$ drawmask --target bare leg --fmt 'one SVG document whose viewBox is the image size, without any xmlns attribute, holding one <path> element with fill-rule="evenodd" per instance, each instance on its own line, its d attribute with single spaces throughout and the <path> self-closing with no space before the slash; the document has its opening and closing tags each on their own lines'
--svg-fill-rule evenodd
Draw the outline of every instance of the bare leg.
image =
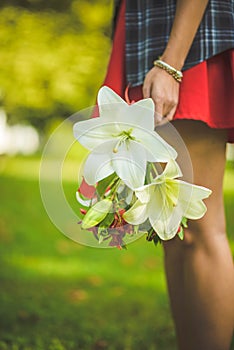
<svg viewBox="0 0 234 350">
<path fill-rule="evenodd" d="M 164 243 L 165 257 L 165 265 L 172 312 L 174 319 L 180 350 L 229 350 L 234 324 L 234 275 L 233 262 L 225 232 L 225 218 L 224 213 L 222 187 L 225 164 L 225 151 L 226 135 L 225 131 L 211 129 L 201 122 L 180 120 L 173 122 L 183 139 L 190 153 L 193 165 L 194 175 L 194 183 L 208 187 L 214 192 L 206 201 L 208 211 L 202 219 L 189 222 L 189 226 L 185 233 L 185 238 L 183 242 L 177 238 Z M 177 159 L 183 169 L 183 160 Z"/>
</svg>

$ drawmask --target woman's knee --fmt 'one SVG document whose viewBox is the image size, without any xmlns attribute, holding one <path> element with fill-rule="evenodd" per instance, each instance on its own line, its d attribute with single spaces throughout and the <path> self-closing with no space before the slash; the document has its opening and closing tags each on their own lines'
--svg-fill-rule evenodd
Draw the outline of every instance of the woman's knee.
<svg viewBox="0 0 234 350">
<path fill-rule="evenodd" d="M 176 260 L 181 258 L 190 251 L 199 250 L 199 251 L 204 250 L 204 252 L 209 253 L 214 252 L 223 240 L 227 241 L 225 226 L 225 221 L 221 220 L 217 222 L 215 222 L 211 225 L 201 220 L 195 221 L 188 221 L 188 228 L 184 229 L 184 236 L 182 241 L 177 235 L 173 240 L 163 242 L 165 257 L 169 257 Z"/>
<path fill-rule="evenodd" d="M 188 228 L 185 229 L 184 232 L 183 247 L 193 247 L 202 246 L 205 248 L 209 248 L 212 244 L 217 242 L 220 240 L 226 239 L 226 229 L 225 220 L 221 217 L 217 220 L 214 218 L 211 223 L 209 220 L 208 222 L 204 219 L 189 221 L 188 224 Z"/>
</svg>

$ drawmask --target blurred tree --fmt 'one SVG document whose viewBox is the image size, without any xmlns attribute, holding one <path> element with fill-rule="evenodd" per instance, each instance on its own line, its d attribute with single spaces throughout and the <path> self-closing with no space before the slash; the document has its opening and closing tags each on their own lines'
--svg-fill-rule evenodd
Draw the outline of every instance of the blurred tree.
<svg viewBox="0 0 234 350">
<path fill-rule="evenodd" d="M 0 11 L 0 40 L 1 44 L 0 57 L 0 99 L 12 123 L 20 120 L 28 121 L 39 128 L 43 128 L 47 121 L 53 118 L 67 117 L 78 110 L 94 104 L 97 91 L 104 78 L 111 45 L 110 36 L 110 25 L 112 13 L 111 4 L 105 0 L 89 2 L 80 0 L 64 1 L 68 6 L 65 12 L 47 11 L 32 11 L 28 9 L 16 6 L 4 6 Z M 37 3 L 38 5 L 44 1 L 29 0 L 21 1 L 11 0 L 6 3 L 12 2 L 17 5 Z M 56 2 L 51 0 L 47 2 L 52 4 Z"/>
<path fill-rule="evenodd" d="M 64 0 L 62 1 L 54 0 L 7 0 L 1 0 L 1 2 L 0 7 L 11 6 L 15 6 L 20 7 L 27 8 L 31 10 L 43 10 L 52 9 L 56 11 L 65 11 L 69 9 L 72 2 L 72 0 Z"/>
</svg>

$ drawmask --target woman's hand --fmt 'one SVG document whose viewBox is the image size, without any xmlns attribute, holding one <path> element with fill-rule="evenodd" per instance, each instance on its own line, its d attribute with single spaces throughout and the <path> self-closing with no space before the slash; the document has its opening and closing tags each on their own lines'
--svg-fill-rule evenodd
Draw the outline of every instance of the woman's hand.
<svg viewBox="0 0 234 350">
<path fill-rule="evenodd" d="M 172 120 L 176 110 L 178 104 L 179 96 L 179 83 L 170 75 L 165 71 L 157 67 L 153 67 L 146 75 L 143 86 L 143 97 L 146 98 L 150 97 L 153 99 L 155 106 L 155 125 L 159 125 Z"/>
</svg>

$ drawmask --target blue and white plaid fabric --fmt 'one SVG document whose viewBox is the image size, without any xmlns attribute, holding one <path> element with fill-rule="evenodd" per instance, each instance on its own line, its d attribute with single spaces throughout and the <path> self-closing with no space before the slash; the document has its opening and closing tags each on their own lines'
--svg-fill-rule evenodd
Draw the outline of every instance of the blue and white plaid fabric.
<svg viewBox="0 0 234 350">
<path fill-rule="evenodd" d="M 176 6 L 176 0 L 126 0 L 126 68 L 127 80 L 133 87 L 142 84 L 146 73 L 150 70 L 153 65 L 153 61 L 161 55 L 164 50 L 169 37 L 174 17 Z M 234 47 L 234 0 L 210 0 L 202 21 L 192 45 L 183 68 L 185 70 L 221 52 Z M 119 1 L 116 1 L 117 6 Z"/>
</svg>

